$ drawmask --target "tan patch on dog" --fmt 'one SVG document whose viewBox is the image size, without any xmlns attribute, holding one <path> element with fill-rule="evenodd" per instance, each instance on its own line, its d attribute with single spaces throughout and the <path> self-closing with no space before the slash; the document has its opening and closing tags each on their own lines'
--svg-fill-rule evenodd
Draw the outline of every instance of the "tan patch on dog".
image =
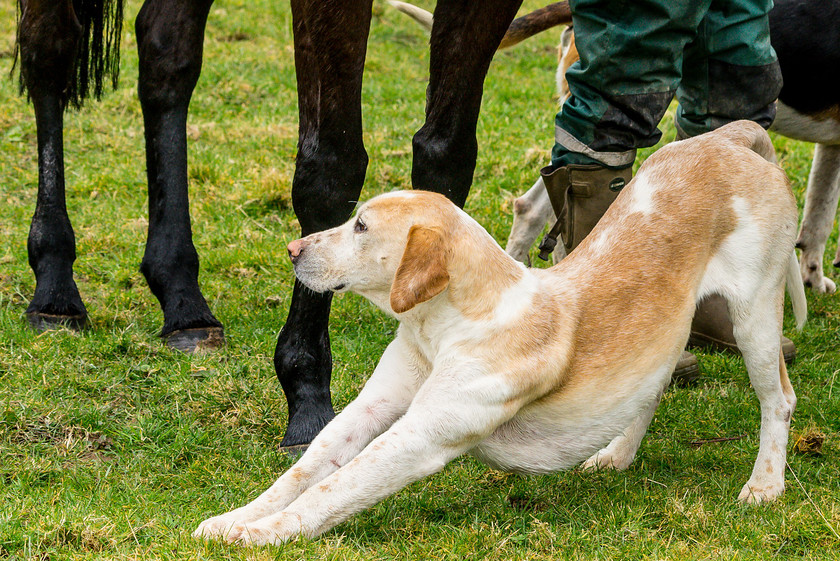
<svg viewBox="0 0 840 561">
<path fill-rule="evenodd" d="M 409 231 L 407 244 L 391 288 L 390 303 L 395 313 L 403 313 L 441 293 L 449 283 L 449 274 L 447 270 L 447 250 L 444 244 L 444 236 L 439 228 L 430 228 L 414 225 Z"/>
<path fill-rule="evenodd" d="M 778 206 L 793 203 L 785 200 L 765 200 L 760 192 L 746 193 L 741 185 L 733 185 L 731 189 L 721 189 L 720 181 L 744 181 L 745 176 L 755 178 L 749 183 L 756 185 L 778 182 L 781 171 L 747 148 L 752 142 L 751 134 L 729 134 L 689 140 L 693 146 L 676 143 L 659 150 L 650 159 L 643 179 L 650 185 L 669 185 L 668 189 L 654 191 L 652 195 L 654 208 L 670 209 L 667 213 L 655 212 L 645 216 L 630 213 L 631 188 L 621 194 L 589 237 L 557 267 L 562 271 L 573 271 L 572 282 L 599 288 L 581 292 L 578 306 L 587 313 L 580 320 L 574 339 L 574 362 L 568 365 L 577 378 L 603 374 L 603 364 L 616 365 L 611 371 L 622 372 L 623 366 L 653 364 L 673 345 L 672 329 L 688 324 L 694 311 L 696 295 L 693 288 L 709 260 L 736 227 L 738 219 L 733 208 L 733 196 L 746 197 L 749 205 Z M 600 231 L 608 233 L 617 229 L 622 232 L 622 243 L 606 252 L 594 252 L 594 245 Z M 752 212 L 751 217 L 761 221 L 765 216 Z M 734 195 L 721 197 L 720 192 Z M 641 375 L 644 369 L 634 368 Z"/>
<path fill-rule="evenodd" d="M 451 279 L 450 286 L 450 301 L 465 317 L 475 321 L 487 320 L 499 304 L 502 293 L 521 280 L 524 272 L 517 264 L 510 261 L 505 254 L 487 250 L 486 246 L 496 244 L 489 236 L 476 236 L 474 231 L 466 228 L 456 234 L 461 237 L 450 255 L 448 267 Z"/>
<path fill-rule="evenodd" d="M 812 115 L 813 118 L 820 121 L 825 120 L 833 120 L 840 123 L 840 105 L 836 105 L 818 113 Z"/>
<path fill-rule="evenodd" d="M 558 80 L 558 89 L 557 93 L 561 104 L 567 100 L 571 94 L 565 76 L 566 71 L 576 62 L 579 60 L 579 54 L 576 46 L 573 29 L 569 28 L 567 32 L 569 35 L 569 42 L 567 47 L 563 42 L 557 47 L 558 61 L 558 69 L 564 78 Z"/>
</svg>

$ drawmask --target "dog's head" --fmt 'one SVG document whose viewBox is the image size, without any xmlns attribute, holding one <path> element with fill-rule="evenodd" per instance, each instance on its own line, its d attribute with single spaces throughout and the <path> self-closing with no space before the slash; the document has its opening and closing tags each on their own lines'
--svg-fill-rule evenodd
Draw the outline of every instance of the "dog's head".
<svg viewBox="0 0 840 561">
<path fill-rule="evenodd" d="M 443 292 L 449 284 L 448 259 L 450 235 L 462 220 L 463 212 L 442 195 L 418 191 L 404 191 L 379 196 L 362 205 L 354 217 L 339 227 L 313 234 L 289 244 L 288 249 L 298 279 L 306 286 L 318 292 L 332 291 L 337 292 L 352 291 L 366 297 L 385 310 L 403 313 Z"/>
</svg>

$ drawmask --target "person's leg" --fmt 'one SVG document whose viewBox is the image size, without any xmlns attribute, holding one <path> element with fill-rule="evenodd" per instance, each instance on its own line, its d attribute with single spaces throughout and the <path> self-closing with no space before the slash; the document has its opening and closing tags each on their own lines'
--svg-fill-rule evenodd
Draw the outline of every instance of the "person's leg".
<svg viewBox="0 0 840 561">
<path fill-rule="evenodd" d="M 695 39 L 696 31 L 711 1 L 694 2 L 687 0 L 668 1 L 646 0 L 629 3 L 620 3 L 601 0 L 573 0 L 571 3 L 579 61 L 567 71 L 566 76 L 571 95 L 555 118 L 555 144 L 552 154 L 552 166 L 557 167 L 570 164 L 600 164 L 618 170 L 633 163 L 636 148 L 653 146 L 661 136 L 657 126 L 675 93 L 682 77 L 682 55 L 684 47 Z"/>
<path fill-rule="evenodd" d="M 697 38 L 686 48 L 682 68 L 683 78 L 676 95 L 680 103 L 675 120 L 679 137 L 689 137 L 713 130 L 732 121 L 743 119 L 755 121 L 766 129 L 771 125 L 775 116 L 775 102 L 781 90 L 782 78 L 776 56 L 770 43 L 768 14 L 773 5 L 772 0 L 712 0 L 710 9 L 699 26 Z"/>
<path fill-rule="evenodd" d="M 662 137 L 657 125 L 675 94 L 681 77 L 683 47 L 693 40 L 709 2 L 646 0 L 625 4 L 601 0 L 573 0 L 571 4 L 575 29 L 576 45 L 580 58 L 565 74 L 571 95 L 555 118 L 555 141 L 550 168 L 543 170 L 543 178 L 558 217 L 558 224 L 543 243 L 543 252 L 551 247 L 561 231 L 567 252 L 571 251 L 588 233 L 618 194 L 623 183 L 629 181 L 637 147 L 653 146 Z"/>
<path fill-rule="evenodd" d="M 573 65 L 566 74 L 571 96 L 557 115 L 551 166 L 541 172 L 559 221 L 540 246 L 543 254 L 548 254 L 553 248 L 557 235 L 562 235 L 567 252 L 571 252 L 595 225 L 629 179 L 637 148 L 653 146 L 661 136 L 657 126 L 675 93 L 681 77 L 681 59 L 684 46 L 694 39 L 696 30 L 711 0 L 699 2 L 688 0 L 640 0 L 629 4 L 600 0 L 572 0 L 571 4 L 579 62 Z M 696 358 L 684 352 L 674 378 L 691 379 L 698 374 Z"/>
</svg>

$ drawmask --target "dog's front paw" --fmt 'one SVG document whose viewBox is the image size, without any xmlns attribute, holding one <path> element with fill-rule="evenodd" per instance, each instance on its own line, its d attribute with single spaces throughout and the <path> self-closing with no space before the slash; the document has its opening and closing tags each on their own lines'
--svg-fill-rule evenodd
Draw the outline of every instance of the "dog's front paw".
<svg viewBox="0 0 840 561">
<path fill-rule="evenodd" d="M 822 277 L 822 288 L 821 292 L 829 294 L 833 294 L 836 290 L 836 286 L 833 281 L 826 277 Z"/>
<path fill-rule="evenodd" d="M 238 523 L 235 518 L 228 515 L 221 515 L 209 518 L 203 521 L 193 533 L 193 537 L 210 539 L 219 537 L 224 538 L 229 535 L 233 527 Z"/>
<path fill-rule="evenodd" d="M 823 270 L 821 264 L 822 255 L 819 256 L 820 261 L 808 258 L 803 255 L 803 259 L 800 265 L 802 278 L 804 285 L 810 288 L 815 292 L 820 293 L 826 293 L 830 294 L 836 292 L 836 285 L 832 280 L 824 276 Z"/>
<path fill-rule="evenodd" d="M 780 496 L 784 490 L 784 482 L 778 483 L 755 483 L 749 480 L 744 486 L 741 491 L 738 498 L 742 502 L 748 504 L 757 504 L 774 500 Z"/>
<path fill-rule="evenodd" d="M 235 523 L 224 539 L 229 543 L 234 543 L 240 545 L 279 545 L 303 534 L 301 523 L 298 516 L 285 513 L 279 513 L 256 521 L 247 523 Z"/>
<path fill-rule="evenodd" d="M 235 524 L 224 538 L 226 542 L 239 545 L 252 545 L 257 546 L 270 544 L 275 542 L 271 541 L 271 533 L 266 529 L 260 527 L 258 522 L 254 522 L 249 524 Z"/>
</svg>

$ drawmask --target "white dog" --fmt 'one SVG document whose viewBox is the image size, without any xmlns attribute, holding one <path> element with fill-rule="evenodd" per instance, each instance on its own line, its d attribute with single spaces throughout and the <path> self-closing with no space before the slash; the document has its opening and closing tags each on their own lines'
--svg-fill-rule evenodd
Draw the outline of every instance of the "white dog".
<svg viewBox="0 0 840 561">
<path fill-rule="evenodd" d="M 741 121 L 696 138 L 670 144 L 649 158 L 588 237 L 564 261 L 549 270 L 528 269 L 505 253 L 482 227 L 441 195 L 425 192 L 396 192 L 373 198 L 346 224 L 290 243 L 289 252 L 299 280 L 315 291 L 357 292 L 400 320 L 400 329 L 359 396 L 322 430 L 299 461 L 250 504 L 203 522 L 194 534 L 253 544 L 280 543 L 296 536 L 316 536 L 409 484 L 438 471 L 461 454 L 470 453 L 496 468 L 525 473 L 543 473 L 578 466 L 625 469 L 632 461 L 686 341 L 697 300 L 716 292 L 727 300 L 737 339 L 761 407 L 760 447 L 753 471 L 738 498 L 749 503 L 771 500 L 783 492 L 788 427 L 796 399 L 779 351 L 786 278 L 799 326 L 805 321 L 805 297 L 794 252 L 798 211 L 784 173 L 772 162 L 774 155 L 767 133 L 753 123 Z"/>
</svg>

